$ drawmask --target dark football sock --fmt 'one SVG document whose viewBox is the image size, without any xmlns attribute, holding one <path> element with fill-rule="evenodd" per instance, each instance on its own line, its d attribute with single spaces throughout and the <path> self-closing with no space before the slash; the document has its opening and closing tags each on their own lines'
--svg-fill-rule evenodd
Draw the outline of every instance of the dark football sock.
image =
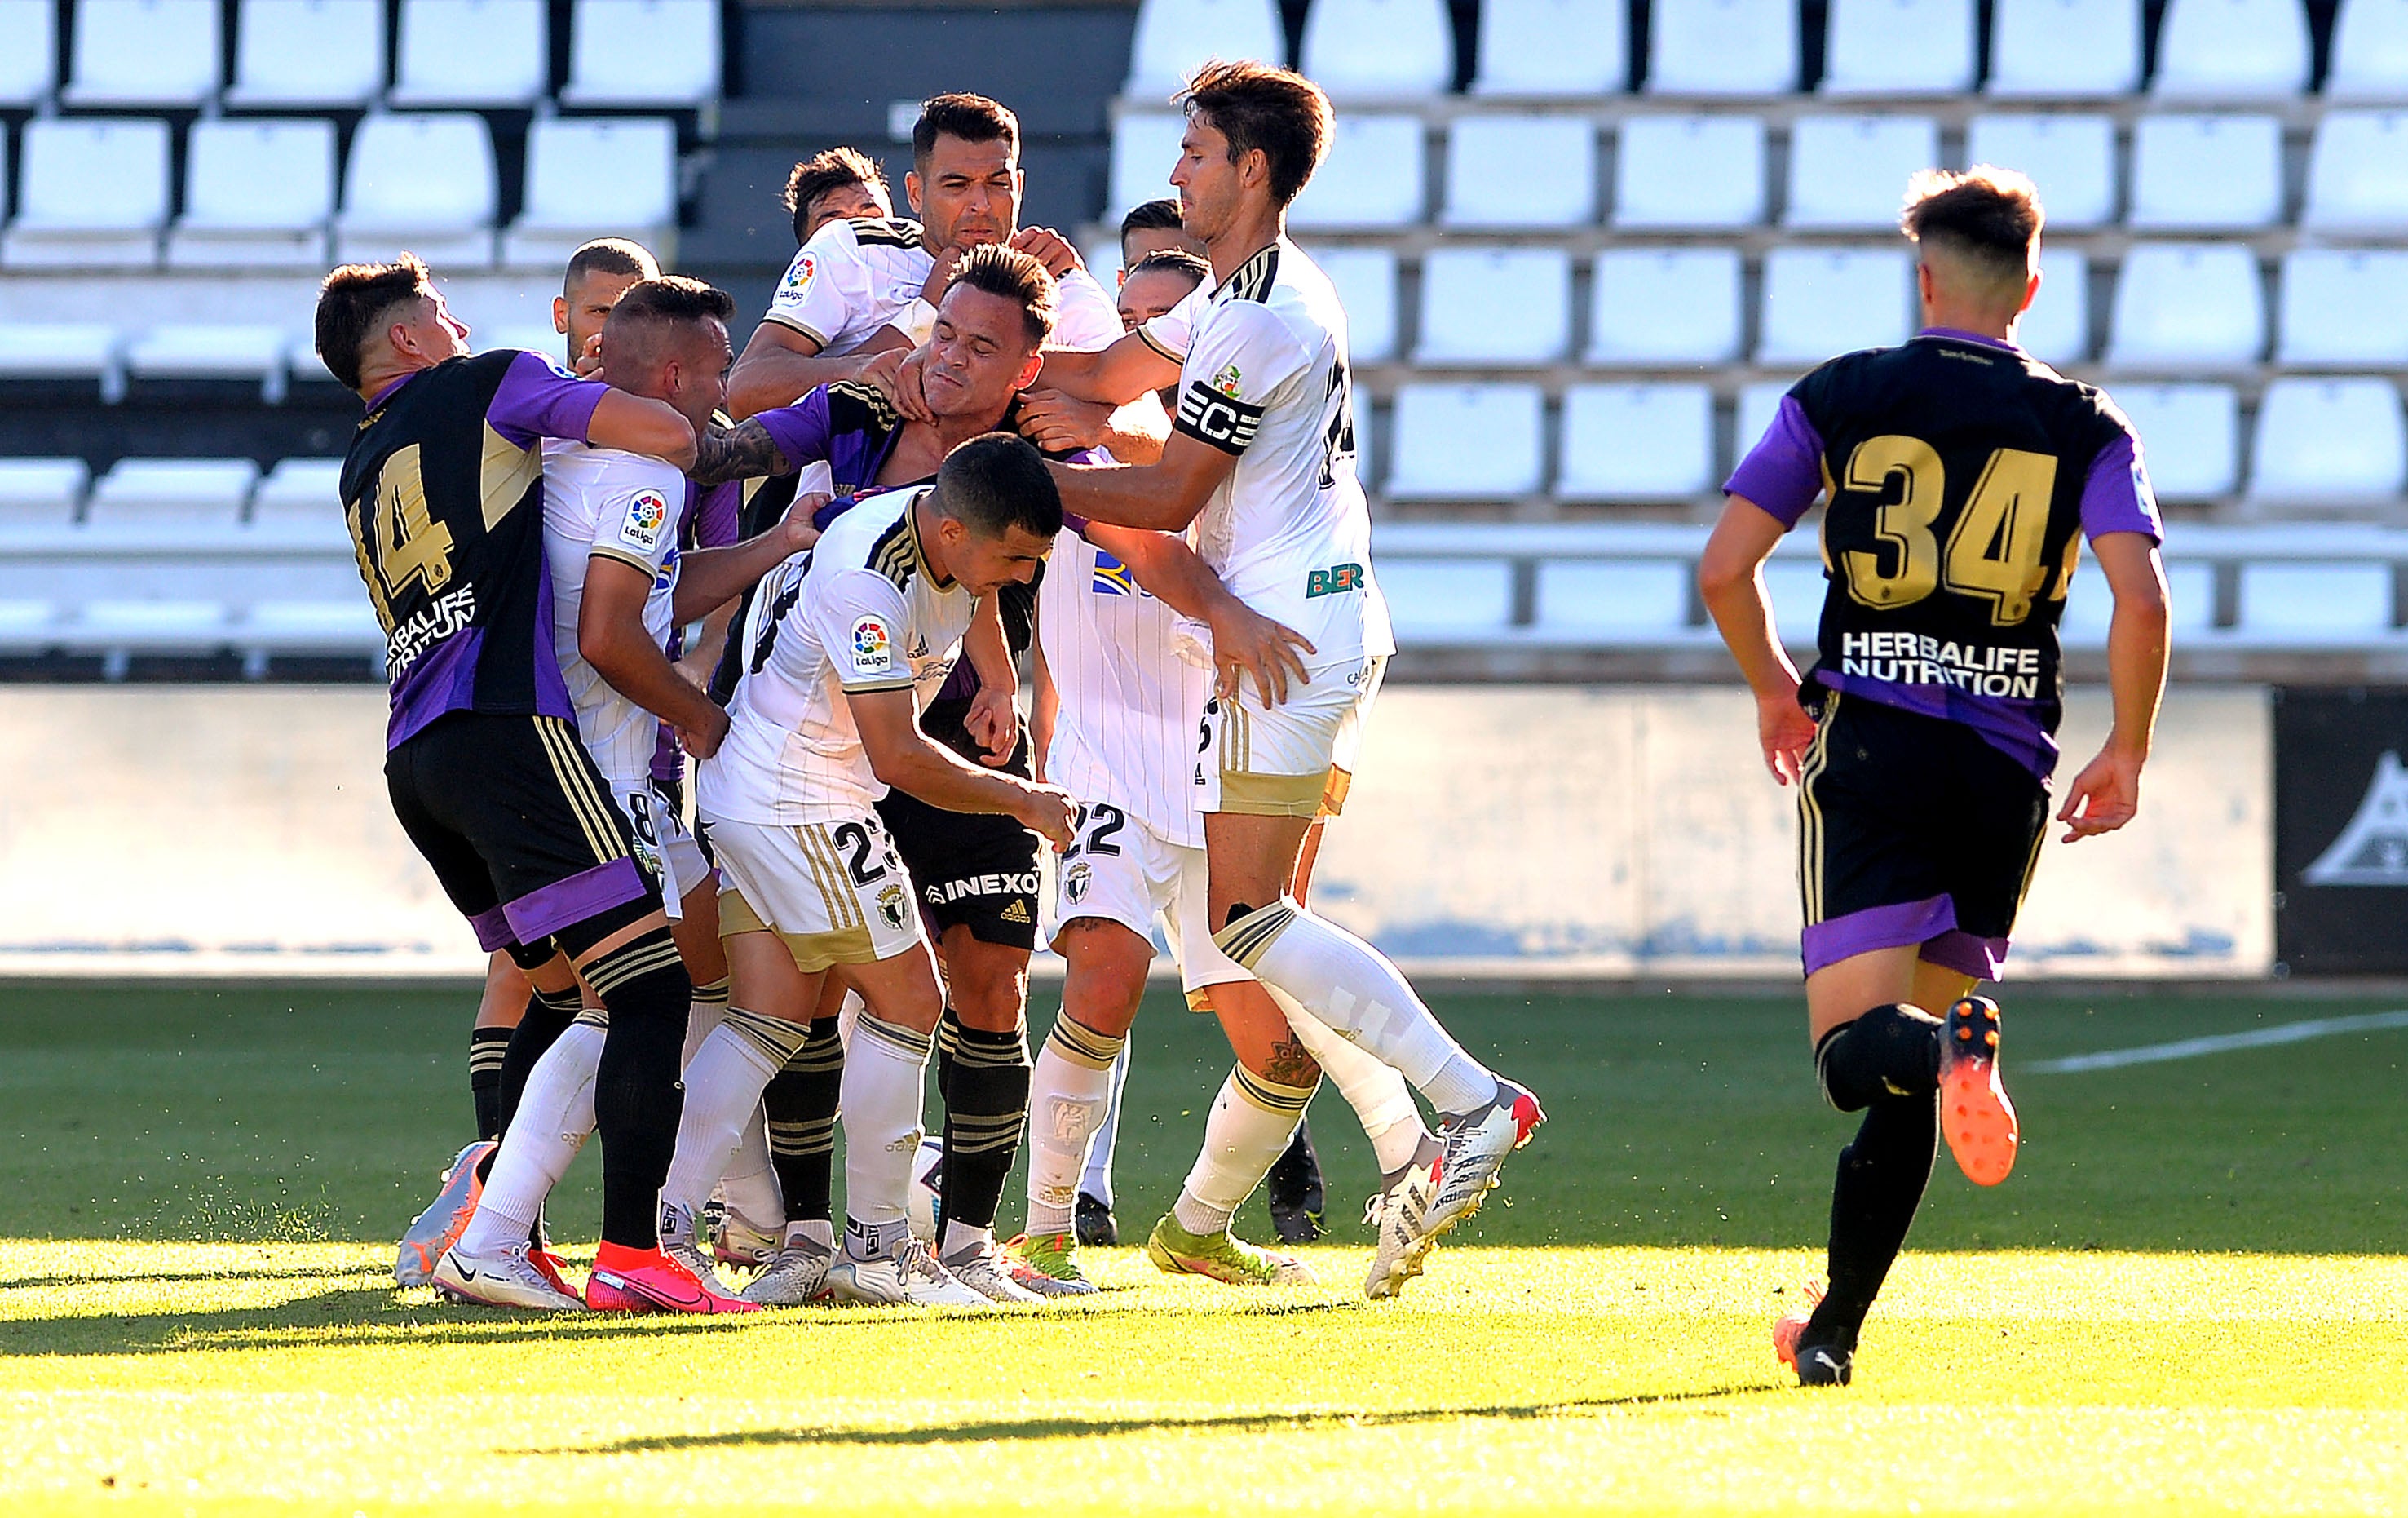
<svg viewBox="0 0 2408 1518">
<path fill-rule="evenodd" d="M 498 1140 L 502 1127 L 501 1079 L 508 1047 L 513 1037 L 512 1028 L 481 1026 L 472 1029 L 468 1060 L 469 1080 L 478 1136 L 483 1140 Z"/>
<path fill-rule="evenodd" d="M 680 1066 L 693 989 L 669 932 L 663 925 L 587 963 L 583 972 L 609 1011 L 609 1028 L 595 1083 L 595 1127 L 602 1144 L 603 1211 L 600 1237 L 606 1242 L 640 1250 L 657 1248 L 663 1190 L 675 1149 L 682 1105 Z"/>
<path fill-rule="evenodd" d="M 1322 1172 L 1306 1120 L 1299 1120 L 1295 1136 L 1266 1177 L 1267 1199 L 1277 1205 L 1298 1207 L 1316 1216 L 1325 1211 L 1326 1193 Z"/>
<path fill-rule="evenodd" d="M 1834 1189 L 1828 1261 L 1828 1291 L 1810 1320 L 1805 1341 L 1854 1347 L 1856 1336 L 1904 1241 L 1932 1171 L 1939 1142 L 1937 1091 L 1919 1095 L 1878 1098 L 1870 1103 L 1857 1135 L 1840 1155 Z"/>
<path fill-rule="evenodd" d="M 831 1197 L 834 1139 L 839 1114 L 843 1055 L 837 1017 L 813 1020 L 805 1044 L 768 1083 L 764 1094 L 772 1163 L 784 1198 L 787 1222 L 833 1220 Z"/>
<path fill-rule="evenodd" d="M 963 1027 L 954 1009 L 949 1004 L 942 1009 L 939 1022 L 933 1034 L 934 1065 L 937 1093 L 940 1102 L 950 1103 L 950 1082 L 957 1062 L 958 1048 Z"/>
<path fill-rule="evenodd" d="M 1004 1187 L 1021 1142 L 1030 1092 L 1031 1064 L 1023 1032 L 995 1033 L 956 1025 L 951 1077 L 939 1076 L 946 1106 L 941 1186 L 944 1221 L 971 1228 L 993 1228 Z"/>
<path fill-rule="evenodd" d="M 1814 1051 L 1818 1081 L 1828 1100 L 1841 1111 L 1858 1111 L 1885 1097 L 1916 1097 L 1937 1091 L 1942 1019 L 1911 1005 L 1893 1004 L 1875 1007 L 1826 1034 Z"/>
</svg>

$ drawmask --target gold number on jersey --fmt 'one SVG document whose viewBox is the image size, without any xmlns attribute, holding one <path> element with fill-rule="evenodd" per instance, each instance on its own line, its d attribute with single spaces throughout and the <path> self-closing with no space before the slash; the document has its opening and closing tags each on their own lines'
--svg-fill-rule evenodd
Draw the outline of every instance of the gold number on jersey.
<svg viewBox="0 0 2408 1518">
<path fill-rule="evenodd" d="M 419 451 L 415 443 L 395 452 L 380 471 L 375 511 L 376 561 L 389 595 L 398 598 L 414 580 L 430 595 L 439 592 L 452 577 L 452 533 L 448 526 L 434 521 L 426 507 Z"/>
<path fill-rule="evenodd" d="M 1885 609 L 1912 605 L 1931 594 L 1940 580 L 1940 546 L 1931 529 L 1944 501 L 1944 465 L 1933 448 L 1916 438 L 1887 434 L 1866 440 L 1851 453 L 1844 484 L 1851 490 L 1882 493 L 1896 480 L 1899 498 L 1878 507 L 1874 531 L 1896 553 L 1896 569 L 1885 575 L 1881 553 L 1852 549 L 1843 555 L 1850 595 L 1865 605 Z"/>
<path fill-rule="evenodd" d="M 1944 566 L 1946 582 L 1952 589 L 1990 600 L 1994 626 L 2015 626 L 2026 619 L 2048 573 L 2042 561 L 2057 460 L 2052 455 L 2002 447 L 1992 454 L 1950 534 Z"/>
</svg>

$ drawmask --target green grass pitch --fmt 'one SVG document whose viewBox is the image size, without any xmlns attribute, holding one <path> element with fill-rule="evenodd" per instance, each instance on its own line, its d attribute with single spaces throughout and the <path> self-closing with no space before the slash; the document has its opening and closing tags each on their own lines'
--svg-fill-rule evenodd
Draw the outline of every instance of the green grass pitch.
<svg viewBox="0 0 2408 1518">
<path fill-rule="evenodd" d="M 1554 1120 L 1506 1169 L 1506 1188 L 1395 1304 L 1358 1299 L 1369 1238 L 1352 1220 L 1372 1178 L 1361 1134 L 1328 1092 L 1312 1114 L 1332 1188 L 1332 1240 L 1307 1251 L 1323 1286 L 1256 1294 L 1155 1276 L 1133 1250 L 1106 1253 L 1095 1305 L 972 1318 L 808 1309 L 743 1321 L 539 1320 L 454 1308 L 390 1285 L 391 1246 L 468 1121 L 463 1071 L 469 994 L 456 988 L 14 986 L 0 995 L 0 1512 L 722 1513 L 733 1511 L 1154 1512 L 2382 1512 L 2408 1511 L 2408 1174 L 2401 1101 L 2408 1030 L 2085 1074 L 2014 1076 L 2014 1062 L 2230 1031 L 2381 1005 L 2223 998 L 2012 996 L 2008 1069 L 2027 1129 L 2016 1176 L 1980 1193 L 1942 1157 L 1925 1214 L 1866 1336 L 1853 1389 L 1800 1392 L 1770 1359 L 1766 1330 L 1816 1272 L 1831 1163 L 1851 1124 L 1817 1105 L 1794 999 L 1446 997 L 1440 1008 L 1468 1045 L 1540 1089 Z M 1173 1193 L 1226 1054 L 1165 995 L 1141 1019 L 1119 1179 L 1124 1230 L 1140 1234 Z M 597 1202 L 588 1158 L 553 1207 L 558 1232 L 590 1239 Z M 1268 1232 L 1257 1200 L 1240 1231 Z"/>
</svg>

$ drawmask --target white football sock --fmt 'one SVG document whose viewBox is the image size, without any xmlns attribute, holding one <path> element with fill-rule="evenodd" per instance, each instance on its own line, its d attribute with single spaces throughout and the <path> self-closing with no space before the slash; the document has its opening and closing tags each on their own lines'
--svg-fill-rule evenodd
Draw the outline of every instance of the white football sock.
<svg viewBox="0 0 2408 1518">
<path fill-rule="evenodd" d="M 1177 1223 L 1193 1234 L 1220 1233 L 1288 1146 L 1317 1086 L 1298 1088 L 1272 1082 L 1238 1067 L 1233 1068 L 1208 1114 L 1203 1144 L 1172 1210 Z"/>
<path fill-rule="evenodd" d="M 740 1129 L 738 1145 L 719 1183 L 729 1213 L 760 1233 L 778 1235 L 784 1220 L 784 1206 L 768 1147 L 765 1116 L 758 1108 Z"/>
<path fill-rule="evenodd" d="M 898 1223 L 907 1217 L 906 1195 L 920 1139 L 926 1069 L 933 1037 L 883 1020 L 864 1010 L 856 1021 L 842 1077 L 840 1106 L 845 1141 L 845 1210 L 849 1221 L 848 1248 L 857 1224 L 883 1234 L 882 1224 Z"/>
<path fill-rule="evenodd" d="M 983 1250 L 994 1243 L 994 1230 L 990 1227 L 975 1227 L 949 1220 L 944 1222 L 938 1252 L 940 1262 L 949 1262 Z"/>
<path fill-rule="evenodd" d="M 1109 1208 L 1114 1205 L 1112 1168 L 1125 1090 L 1129 1073 L 1131 1057 L 1125 1040 L 1111 1068 L 1109 1102 L 1096 1125 L 1089 1145 L 1086 1164 L 1076 1189 L 1080 1193 L 1095 1197 Z"/>
<path fill-rule="evenodd" d="M 692 1063 L 702 1043 L 723 1019 L 728 1005 L 729 979 L 723 976 L 719 980 L 706 985 L 698 984 L 694 987 L 689 1010 L 689 1022 L 681 1057 L 681 1070 Z"/>
<path fill-rule="evenodd" d="M 663 1194 L 666 1204 L 682 1210 L 688 1218 L 698 1217 L 738 1145 L 741 1127 L 756 1116 L 763 1089 L 807 1036 L 807 1026 L 731 1007 L 719 1027 L 705 1040 L 685 1071 L 683 1106 L 674 1157 Z"/>
<path fill-rule="evenodd" d="M 1033 1069 L 1029 1108 L 1026 1230 L 1031 1236 L 1066 1233 L 1071 1228 L 1077 1192 L 1082 1188 L 1082 1166 L 1086 1164 L 1090 1140 L 1109 1146 L 1107 1138 L 1096 1134 L 1110 1108 L 1116 1069 L 1125 1069 L 1125 1040 L 1099 1034 L 1061 1015 L 1039 1051 Z"/>
<path fill-rule="evenodd" d="M 793 1248 L 799 1242 L 805 1242 L 824 1252 L 833 1251 L 835 1236 L 832 1220 L 816 1219 L 790 1222 L 784 1231 L 783 1247 Z"/>
<path fill-rule="evenodd" d="M 566 1172 L 595 1124 L 594 1084 L 607 1034 L 604 1029 L 580 1019 L 564 1031 L 532 1068 L 519 1104 L 489 1173 L 480 1204 L 459 1243 L 464 1254 L 484 1256 L 527 1241 L 549 1193 Z"/>
<path fill-rule="evenodd" d="M 1284 895 L 1272 904 L 1253 910 L 1214 935 L 1215 944 L 1268 986 L 1277 988 L 1344 1038 L 1397 1069 L 1443 1114 L 1469 1113 L 1496 1099 L 1496 1077 L 1467 1055 L 1416 995 L 1397 967 L 1373 947 Z"/>
<path fill-rule="evenodd" d="M 1396 1069 L 1342 1038 L 1283 992 L 1265 987 L 1286 1016 L 1293 1032 L 1357 1115 L 1383 1175 L 1399 1170 L 1412 1160 L 1426 1132 L 1405 1079 Z"/>
</svg>

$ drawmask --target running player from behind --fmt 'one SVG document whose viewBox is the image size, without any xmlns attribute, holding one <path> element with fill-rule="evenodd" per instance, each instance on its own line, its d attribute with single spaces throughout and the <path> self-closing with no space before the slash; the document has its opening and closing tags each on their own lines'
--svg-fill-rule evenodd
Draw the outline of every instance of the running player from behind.
<svg viewBox="0 0 2408 1518">
<path fill-rule="evenodd" d="M 1341 806 L 1363 728 L 1394 640 L 1370 565 L 1369 511 L 1356 473 L 1344 314 L 1328 280 L 1284 234 L 1284 212 L 1326 153 L 1334 123 L 1326 94 L 1301 76 L 1256 63 L 1207 64 L 1189 83 L 1182 153 L 1172 174 L 1187 230 L 1205 240 L 1217 284 L 1097 354 L 1049 354 L 1044 381 L 1092 399 L 1120 401 L 1176 382 L 1180 413 L 1158 464 L 1125 468 L 1055 467 L 1068 512 L 1108 524 L 1196 533 L 1200 555 L 1254 611 L 1303 633 L 1318 651 L 1305 680 L 1276 706 L 1249 690 L 1212 702 L 1197 769 L 1216 943 L 1270 989 L 1400 1071 L 1439 1110 L 1440 1152 L 1430 1165 L 1411 1168 L 1383 1204 L 1383 1230 L 1397 1229 L 1406 1247 L 1382 1253 L 1396 1279 L 1411 1274 L 1440 1236 L 1480 1206 L 1506 1155 L 1527 1141 L 1543 1116 L 1535 1098 L 1467 1055 L 1383 954 L 1291 895 L 1303 841 L 1326 802 Z M 896 384 L 909 397 L 917 380 L 908 363 Z"/>
<path fill-rule="evenodd" d="M 573 379 L 538 355 L 508 349 L 468 357 L 466 327 L 452 317 L 422 261 L 406 253 L 392 264 L 343 266 L 322 282 L 314 319 L 318 354 L 367 408 L 344 459 L 340 490 L 364 583 L 387 636 L 392 694 L 385 772 L 397 819 L 488 950 L 505 948 L 544 990 L 566 991 L 582 976 L 612 1015 L 594 1094 L 604 1153 L 602 1245 L 583 1302 L 565 1286 L 555 1263 L 516 1240 L 488 1274 L 444 1283 L 473 1299 L 539 1308 L 701 1308 L 700 1283 L 658 1250 L 656 1207 L 679 1121 L 678 1056 L 691 991 L 654 886 L 634 860 L 631 841 L 581 744 L 552 645 L 541 538 L 541 440 L 561 437 L 692 464 L 697 446 L 693 426 L 671 406 Z"/>
<path fill-rule="evenodd" d="M 2107 648 L 2114 722 L 2104 748 L 2076 776 L 2057 815 L 2070 841 L 2114 831 L 2132 818 L 2166 671 L 2168 621 L 2159 518 L 2131 426 L 2101 391 L 2066 379 L 2014 345 L 2017 322 L 2038 290 L 2042 207 L 2024 175 L 1980 166 L 1963 174 L 1927 170 L 1911 182 L 1901 224 L 1915 245 L 1923 329 L 1906 344 L 1835 357 L 1799 382 L 1726 486 L 1729 499 L 1699 563 L 1700 593 L 1756 696 L 1762 755 L 1778 782 L 1799 786 L 1805 987 L 1817 1083 L 1833 1107 L 1866 1116 L 1838 1162 L 1825 1295 L 1775 1326 L 1776 1352 L 1806 1385 L 1847 1384 L 1862 1324 L 1917 1212 L 1942 1135 L 1968 1178 L 1985 1187 L 2007 1178 L 2020 1143 L 2017 1119 L 2000 1078 L 2000 1012 L 1975 986 L 2000 977 L 2014 920 L 2044 842 L 2062 692 L 2057 622 L 2086 537 L 2114 600 Z M 1815 662 L 1803 683 L 1783 649 L 1759 570 L 1777 542 L 1828 490 L 1822 537 L 1829 578 Z"/>
</svg>

